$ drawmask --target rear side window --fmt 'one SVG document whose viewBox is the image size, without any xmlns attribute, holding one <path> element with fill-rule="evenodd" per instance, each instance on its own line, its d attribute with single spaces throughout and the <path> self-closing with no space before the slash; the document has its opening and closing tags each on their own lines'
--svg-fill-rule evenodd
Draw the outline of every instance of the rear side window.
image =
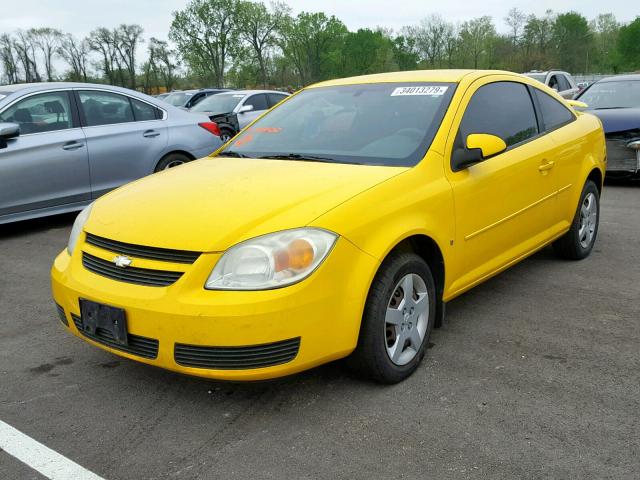
<svg viewBox="0 0 640 480">
<path fill-rule="evenodd" d="M 70 104 L 68 93 L 63 91 L 59 92 L 51 92 L 33 95 L 19 101 L 8 108 L 0 114 L 0 122 L 9 122 L 19 124 L 21 134 L 28 134 L 49 132 L 72 128 L 72 120 Z"/>
<path fill-rule="evenodd" d="M 495 135 L 503 139 L 509 148 L 538 134 L 537 120 L 531 98 L 525 85 L 515 82 L 496 82 L 480 87 L 473 96 L 464 114 L 460 127 L 460 131 L 464 140 L 469 135 L 475 133 L 483 133 Z"/>
<path fill-rule="evenodd" d="M 162 117 L 161 111 L 155 107 L 151 105 L 141 101 L 131 98 L 131 103 L 133 107 L 134 116 L 136 121 L 145 121 L 158 119 Z"/>
<path fill-rule="evenodd" d="M 539 106 L 545 131 L 553 130 L 569 123 L 575 119 L 574 115 L 571 111 L 558 101 L 549 95 L 533 87 Z"/>
<path fill-rule="evenodd" d="M 267 102 L 266 94 L 255 94 L 245 101 L 244 105 L 253 105 L 253 110 L 256 111 L 266 110 L 269 108 Z"/>
<path fill-rule="evenodd" d="M 94 126 L 134 122 L 134 116 L 132 107 L 128 97 L 121 95 L 108 92 L 94 91 L 79 91 L 81 107 L 84 113 L 87 126 Z"/>
<path fill-rule="evenodd" d="M 557 75 L 559 90 L 560 91 L 564 91 L 569 90 L 572 88 L 568 80 L 565 75 Z"/>
<path fill-rule="evenodd" d="M 269 93 L 268 95 L 269 103 L 269 107 L 273 107 L 274 106 L 285 98 L 286 98 L 286 95 L 273 93 Z"/>
</svg>

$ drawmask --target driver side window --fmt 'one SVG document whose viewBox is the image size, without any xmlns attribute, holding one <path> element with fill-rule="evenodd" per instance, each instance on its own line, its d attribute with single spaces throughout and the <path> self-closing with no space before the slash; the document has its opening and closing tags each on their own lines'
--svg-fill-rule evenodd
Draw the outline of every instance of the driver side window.
<svg viewBox="0 0 640 480">
<path fill-rule="evenodd" d="M 17 102 L 0 114 L 0 122 L 17 123 L 20 127 L 20 131 L 21 135 L 49 132 L 72 128 L 73 125 L 69 97 L 67 92 L 50 92 L 33 95 Z"/>
<path fill-rule="evenodd" d="M 465 142 L 468 135 L 481 133 L 494 135 L 500 137 L 509 148 L 538 135 L 538 127 L 533 102 L 525 85 L 517 82 L 495 82 L 480 87 L 474 94 L 465 111 L 459 130 L 460 140 Z"/>
</svg>

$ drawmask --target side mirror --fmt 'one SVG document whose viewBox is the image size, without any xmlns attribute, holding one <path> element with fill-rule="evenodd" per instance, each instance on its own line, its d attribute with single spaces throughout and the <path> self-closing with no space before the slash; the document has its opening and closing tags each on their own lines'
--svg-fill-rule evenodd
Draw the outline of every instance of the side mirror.
<svg viewBox="0 0 640 480">
<path fill-rule="evenodd" d="M 489 134 L 469 134 L 466 140 L 466 148 L 460 148 L 454 151 L 452 158 L 452 171 L 460 171 L 482 161 L 505 151 L 507 147 L 506 143 L 500 137 Z"/>
<path fill-rule="evenodd" d="M 569 99 L 568 101 L 567 99 L 567 103 L 574 108 L 586 109 L 588 108 L 588 104 L 585 103 L 577 100 L 573 100 Z"/>
<path fill-rule="evenodd" d="M 238 113 L 245 113 L 253 110 L 255 106 L 251 105 L 244 105 L 239 109 Z"/>
<path fill-rule="evenodd" d="M 20 125 L 13 123 L 0 123 L 0 149 L 7 147 L 7 140 L 18 137 L 20 134 Z"/>
</svg>

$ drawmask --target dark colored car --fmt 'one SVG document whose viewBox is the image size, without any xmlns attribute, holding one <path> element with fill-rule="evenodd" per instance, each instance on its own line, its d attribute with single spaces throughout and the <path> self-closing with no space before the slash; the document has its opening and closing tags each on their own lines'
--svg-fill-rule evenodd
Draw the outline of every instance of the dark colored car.
<svg viewBox="0 0 640 480">
<path fill-rule="evenodd" d="M 640 74 L 622 75 L 605 78 L 594 83 L 581 92 L 576 99 L 588 105 L 586 111 L 600 117 L 605 132 L 607 147 L 607 174 L 614 176 L 634 176 L 640 174 Z"/>
<path fill-rule="evenodd" d="M 162 100 L 174 106 L 185 109 L 190 109 L 209 96 L 224 92 L 228 92 L 230 89 L 212 88 L 199 89 L 178 91 L 172 93 Z"/>
</svg>

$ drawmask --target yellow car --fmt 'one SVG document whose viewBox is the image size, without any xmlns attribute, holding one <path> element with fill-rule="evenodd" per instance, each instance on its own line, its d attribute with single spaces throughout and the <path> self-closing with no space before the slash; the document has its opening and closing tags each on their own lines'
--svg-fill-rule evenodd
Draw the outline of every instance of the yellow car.
<svg viewBox="0 0 640 480">
<path fill-rule="evenodd" d="M 598 227 L 600 194 L 605 168 L 605 140 L 599 119 L 576 112 L 558 94 L 534 80 L 509 72 L 447 70 L 402 72 L 327 81 L 303 89 L 254 122 L 212 156 L 142 179 L 109 193 L 84 210 L 74 224 L 67 249 L 56 258 L 52 270 L 52 291 L 62 322 L 71 333 L 100 348 L 131 359 L 191 375 L 230 380 L 256 380 L 288 375 L 343 357 L 361 375 L 381 382 L 396 383 L 411 374 L 422 360 L 430 333 L 443 319 L 445 303 L 550 243 L 563 258 L 580 259 L 591 253 Z"/>
</svg>

